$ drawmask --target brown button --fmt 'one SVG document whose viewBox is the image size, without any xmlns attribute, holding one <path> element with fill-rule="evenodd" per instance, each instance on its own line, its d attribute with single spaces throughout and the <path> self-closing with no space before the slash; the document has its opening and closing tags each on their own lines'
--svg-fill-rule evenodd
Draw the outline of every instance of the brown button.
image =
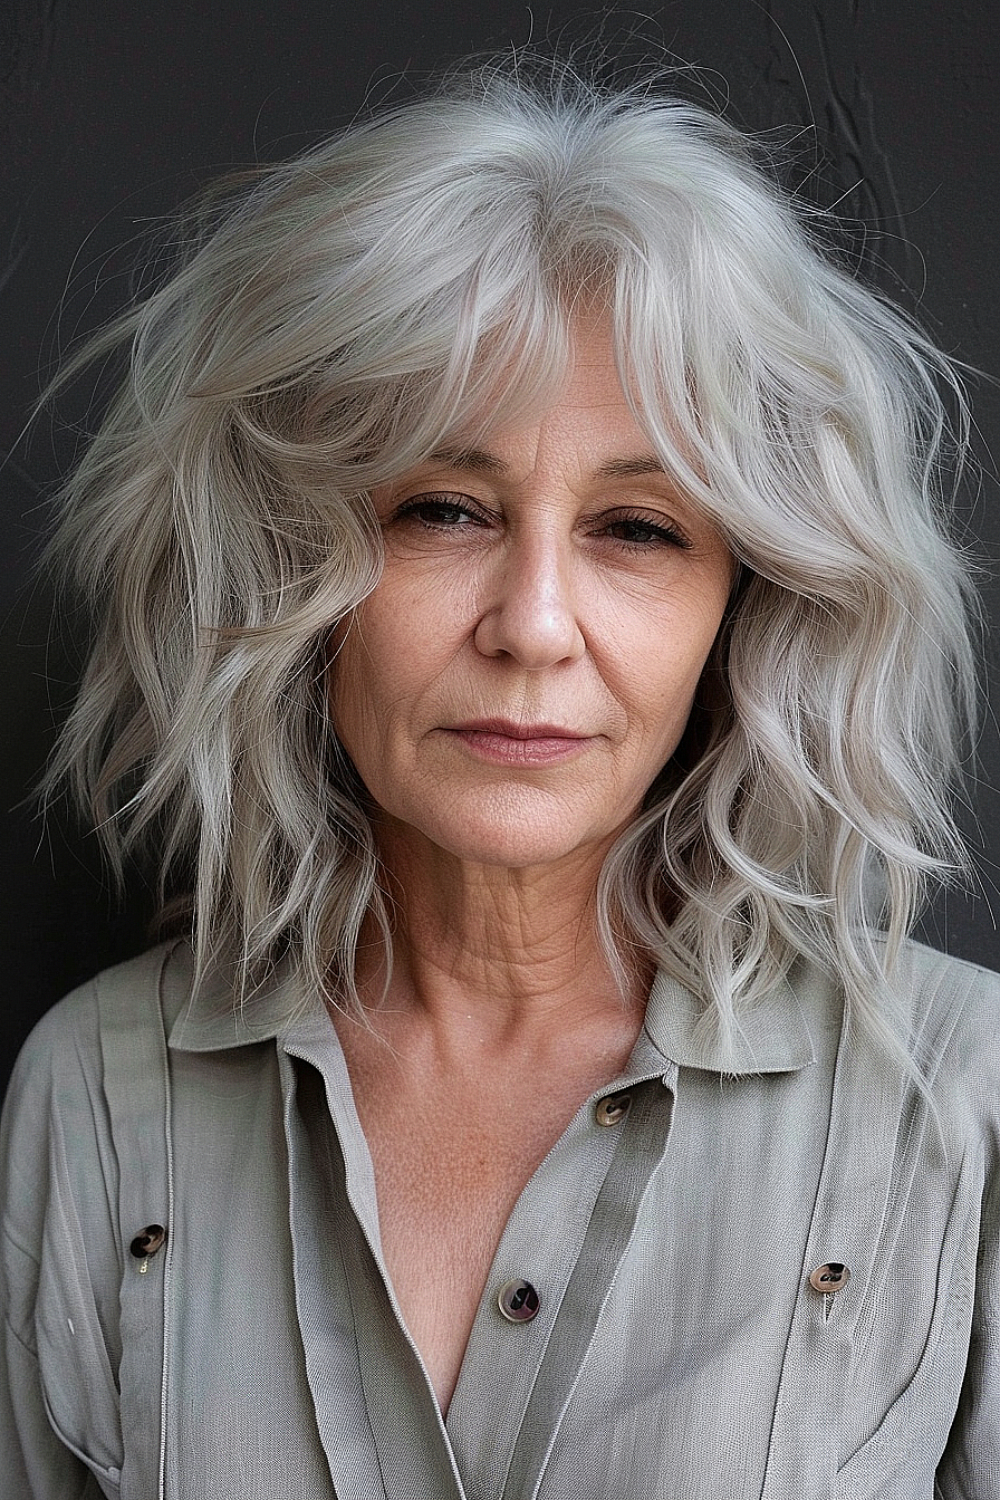
<svg viewBox="0 0 1000 1500">
<path fill-rule="evenodd" d="M 530 1321 L 537 1315 L 540 1307 L 540 1301 L 537 1291 L 531 1283 L 518 1279 L 509 1281 L 499 1291 L 497 1300 L 499 1309 L 504 1318 L 513 1323 L 520 1323 Z"/>
<path fill-rule="evenodd" d="M 151 1224 L 141 1231 L 131 1242 L 129 1248 L 131 1254 L 139 1260 L 156 1254 L 166 1241 L 166 1231 L 163 1226 L 156 1224 Z"/>
<path fill-rule="evenodd" d="M 809 1276 L 809 1282 L 812 1288 L 822 1293 L 829 1294 L 835 1293 L 845 1287 L 850 1278 L 850 1270 L 844 1263 L 830 1262 L 817 1267 Z"/>
<path fill-rule="evenodd" d="M 604 1126 L 612 1126 L 621 1122 L 627 1115 L 631 1106 L 632 1098 L 630 1093 L 625 1092 L 618 1094 L 607 1096 L 598 1102 L 595 1112 L 595 1117 L 598 1124 Z"/>
</svg>

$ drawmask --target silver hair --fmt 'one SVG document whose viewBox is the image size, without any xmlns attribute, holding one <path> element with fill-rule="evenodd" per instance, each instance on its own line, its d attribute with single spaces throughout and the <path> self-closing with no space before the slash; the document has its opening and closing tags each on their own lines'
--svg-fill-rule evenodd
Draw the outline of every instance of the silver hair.
<svg viewBox="0 0 1000 1500">
<path fill-rule="evenodd" d="M 637 945 L 700 995 L 724 1045 L 738 1037 L 742 1013 L 808 954 L 841 980 L 851 1015 L 872 1035 L 898 1048 L 889 981 L 896 952 L 918 911 L 927 881 L 964 867 L 949 804 L 975 702 L 970 567 L 948 534 L 945 506 L 965 441 L 962 390 L 947 360 L 902 315 L 860 284 L 825 247 L 821 219 L 778 188 L 758 145 L 704 109 L 649 88 L 605 89 L 567 68 L 468 68 L 426 97 L 364 120 L 307 153 L 220 191 L 183 223 L 179 263 L 75 363 L 124 349 L 129 366 L 105 419 L 64 489 L 56 549 L 97 614 L 96 639 L 80 693 L 47 777 L 50 793 L 68 778 L 95 820 L 117 869 L 132 849 L 153 848 L 165 887 L 186 889 L 199 963 L 226 959 L 244 996 L 286 955 L 309 986 L 355 1004 L 355 951 L 366 913 L 391 928 L 363 786 L 335 740 L 326 709 L 329 635 L 378 581 L 381 546 L 368 495 L 448 442 L 535 409 L 565 371 L 574 304 L 603 297 L 612 315 L 623 382 L 668 474 L 728 539 L 741 573 L 684 740 L 604 866 L 599 890 L 600 932 L 620 974 Z"/>
</svg>

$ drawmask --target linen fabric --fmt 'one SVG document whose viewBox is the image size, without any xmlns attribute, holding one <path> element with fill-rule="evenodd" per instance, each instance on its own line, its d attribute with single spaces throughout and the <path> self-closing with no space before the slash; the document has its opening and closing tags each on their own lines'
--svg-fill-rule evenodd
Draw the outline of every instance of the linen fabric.
<svg viewBox="0 0 1000 1500">
<path fill-rule="evenodd" d="M 106 973 L 52 1009 L 26 1043 L 8 1094 L 2 1136 L 0 1494 L 10 1500 L 275 1500 L 607 1500 L 751 1500 L 993 1500 L 1000 1491 L 1000 1047 L 1000 979 L 983 970 L 908 944 L 898 987 L 932 1102 L 845 1027 L 837 986 L 806 964 L 745 1021 L 741 1058 L 724 1073 L 691 994 L 660 975 L 629 1068 L 583 1107 L 522 1192 L 497 1250 L 445 1422 L 402 1321 L 382 1262 L 373 1171 L 336 1034 L 323 1008 L 284 979 L 236 1016 L 221 978 L 192 995 L 190 952 L 175 943 Z M 538 1290 L 538 1316 L 516 1325 L 500 1315 L 498 1289 L 518 1277 Z M 828 1263 L 847 1265 L 851 1276 L 833 1295 L 815 1289 L 809 1274 Z M 167 1228 L 166 1245 L 144 1261 L 128 1247 L 148 1224 Z M 616 1124 L 600 1124 L 599 1100 L 627 1091 L 632 1106 Z"/>
</svg>

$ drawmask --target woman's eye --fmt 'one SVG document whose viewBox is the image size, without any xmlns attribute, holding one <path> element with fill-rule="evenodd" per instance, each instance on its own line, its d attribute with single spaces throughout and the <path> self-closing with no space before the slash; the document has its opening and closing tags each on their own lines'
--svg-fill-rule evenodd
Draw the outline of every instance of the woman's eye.
<svg viewBox="0 0 1000 1500">
<path fill-rule="evenodd" d="M 418 496 L 406 502 L 397 509 L 396 518 L 402 520 L 413 520 L 427 527 L 443 529 L 453 528 L 467 524 L 484 524 L 484 518 L 472 508 L 464 497 L 443 494 Z"/>
<path fill-rule="evenodd" d="M 669 521 L 654 522 L 645 517 L 613 517 L 605 522 L 602 529 L 604 534 L 615 540 L 637 549 L 661 546 L 688 548 L 691 544 L 688 538 Z"/>
</svg>

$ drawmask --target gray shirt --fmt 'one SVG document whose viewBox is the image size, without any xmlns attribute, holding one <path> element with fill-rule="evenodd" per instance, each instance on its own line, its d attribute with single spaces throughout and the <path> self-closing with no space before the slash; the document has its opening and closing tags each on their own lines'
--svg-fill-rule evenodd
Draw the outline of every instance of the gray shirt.
<svg viewBox="0 0 1000 1500">
<path fill-rule="evenodd" d="M 581 1110 L 521 1194 L 498 1248 L 445 1422 L 400 1316 L 381 1255 L 373 1172 L 336 1035 L 324 1011 L 284 982 L 237 1018 L 221 984 L 190 997 L 190 958 L 184 946 L 166 946 L 101 977 L 54 1008 L 27 1042 L 9 1092 L 2 1141 L 4 1208 L 0 1269 L 5 1317 L 0 1378 L 0 1495 L 11 1500 L 153 1500 L 591 1500 L 749 1500 L 932 1500 L 995 1500 L 1000 1491 L 1000 1172 L 1000 980 L 984 971 L 910 944 L 899 983 L 934 1106 L 889 1063 L 847 1036 L 835 987 L 806 965 L 745 1023 L 742 1060 L 722 1074 L 692 996 L 661 975 L 628 1069 Z M 538 1299 L 536 1316 L 512 1323 L 498 1305 L 509 1282 L 529 1283 Z M 168 1233 L 149 1257 L 129 1251 L 136 1234 L 155 1223 Z"/>
</svg>

